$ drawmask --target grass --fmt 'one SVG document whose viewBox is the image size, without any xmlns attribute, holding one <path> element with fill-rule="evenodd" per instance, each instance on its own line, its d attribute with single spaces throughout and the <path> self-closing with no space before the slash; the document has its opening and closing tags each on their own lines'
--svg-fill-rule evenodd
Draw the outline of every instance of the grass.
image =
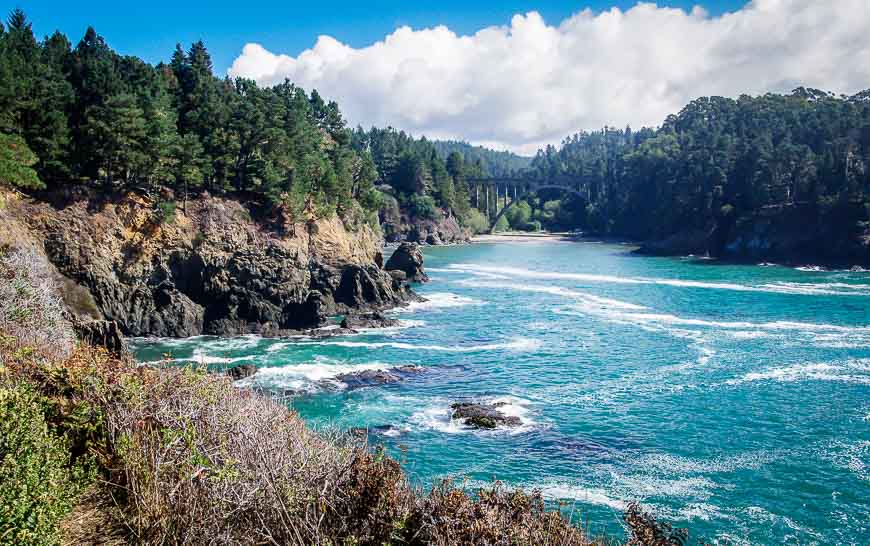
<svg viewBox="0 0 870 546">
<path fill-rule="evenodd" d="M 0 332 L 15 340 L 19 348 L 29 347 L 54 360 L 61 360 L 70 356 L 75 338 L 72 326 L 65 318 L 65 307 L 58 294 L 58 287 L 51 268 L 46 259 L 36 249 L 25 247 L 4 251 L 0 250 Z"/>
</svg>

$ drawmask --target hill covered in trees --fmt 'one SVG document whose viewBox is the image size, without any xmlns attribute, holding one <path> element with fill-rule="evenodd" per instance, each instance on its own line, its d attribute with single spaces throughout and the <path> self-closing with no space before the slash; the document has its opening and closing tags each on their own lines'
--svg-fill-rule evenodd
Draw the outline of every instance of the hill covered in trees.
<svg viewBox="0 0 870 546">
<path fill-rule="evenodd" d="M 483 146 L 473 145 L 463 141 L 447 140 L 433 140 L 433 145 L 440 156 L 445 159 L 455 152 L 461 155 L 465 163 L 477 166 L 484 176 L 500 177 L 505 176 L 513 176 L 526 169 L 530 166 L 532 158 L 518 155 L 508 151 L 497 151 Z"/>
<path fill-rule="evenodd" d="M 707 97 L 693 101 L 677 114 L 668 117 L 659 129 L 644 128 L 636 131 L 606 127 L 600 131 L 582 132 L 565 139 L 559 148 L 551 146 L 538 152 L 527 175 L 533 178 L 569 180 L 589 189 L 589 199 L 566 198 L 567 210 L 560 221 L 600 233 L 658 242 L 647 247 L 660 252 L 709 252 L 715 255 L 781 258 L 791 260 L 814 259 L 867 263 L 866 246 L 870 228 L 870 90 L 847 98 L 813 89 L 800 88 L 788 95 L 743 96 L 737 99 Z"/>
<path fill-rule="evenodd" d="M 151 66 L 136 57 L 118 55 L 91 27 L 74 47 L 59 31 L 38 42 L 24 14 L 16 9 L 0 29 L 0 129 L 4 180 L 23 188 L 56 190 L 82 183 L 105 191 L 173 189 L 182 194 L 201 190 L 260 198 L 298 217 L 307 206 L 321 215 L 336 212 L 346 217 L 356 209 L 375 210 L 378 205 L 373 185 L 377 176 L 370 158 L 351 148 L 352 132 L 346 125 L 336 103 L 324 101 L 315 91 L 308 93 L 289 82 L 265 89 L 246 79 L 215 78 L 209 53 L 201 41 L 184 50 L 178 45 L 169 62 Z"/>
<path fill-rule="evenodd" d="M 468 179 L 506 175 L 568 180 L 588 188 L 588 199 L 549 191 L 536 195 L 507 215 L 501 227 L 562 229 L 581 228 L 604 234 L 654 241 L 648 248 L 655 251 L 768 256 L 796 259 L 802 255 L 828 260 L 863 261 L 868 229 L 870 150 L 870 90 L 848 98 L 801 87 L 789 95 L 698 98 L 655 129 L 605 129 L 579 133 L 529 159 L 460 142 L 426 140 L 391 128 L 349 129 L 337 104 L 287 82 L 265 89 L 248 80 L 216 77 L 204 43 L 176 49 L 168 62 L 152 66 L 135 57 L 118 55 L 91 27 L 74 47 L 60 32 L 37 41 L 24 14 L 16 9 L 0 29 L 0 179 L 31 191 L 86 187 L 105 194 L 123 189 L 163 196 L 158 205 L 169 212 L 190 193 L 209 192 L 257 200 L 292 219 L 337 214 L 346 219 L 376 223 L 375 214 L 393 239 L 461 240 L 468 231 L 485 231 L 490 225 Z"/>
<path fill-rule="evenodd" d="M 266 89 L 250 80 L 215 77 L 209 52 L 201 41 L 184 50 L 179 44 L 168 62 L 152 66 L 135 57 L 116 54 L 92 27 L 75 46 L 59 31 L 39 41 L 22 11 L 14 10 L 0 30 L 0 175 L 5 182 L 30 191 L 48 190 L 53 193 L 83 187 L 103 194 L 130 190 L 155 195 L 171 194 L 159 205 L 169 210 L 192 193 L 209 192 L 257 200 L 293 220 L 312 215 L 324 217 L 337 212 L 344 219 L 376 221 L 374 212 L 400 208 L 405 222 L 430 221 L 440 229 L 445 222 L 458 235 L 461 224 L 486 229 L 486 221 L 471 211 L 465 178 L 506 168 L 479 149 L 469 147 L 464 154 L 440 155 L 435 143 L 391 129 L 350 130 L 335 102 L 327 102 L 314 90 L 307 92 L 288 81 Z M 493 158 L 510 158 L 509 154 L 492 153 Z"/>
</svg>

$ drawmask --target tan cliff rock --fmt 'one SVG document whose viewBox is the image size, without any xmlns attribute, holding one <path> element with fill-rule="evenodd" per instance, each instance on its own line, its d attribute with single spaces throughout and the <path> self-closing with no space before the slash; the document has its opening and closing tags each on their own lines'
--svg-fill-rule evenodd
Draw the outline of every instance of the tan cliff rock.
<svg viewBox="0 0 870 546">
<path fill-rule="evenodd" d="M 206 196 L 188 201 L 185 212 L 180 205 L 163 221 L 152 200 L 130 193 L 108 199 L 66 197 L 61 204 L 19 198 L 7 204 L 6 214 L 28 228 L 59 272 L 85 289 L 102 319 L 117 322 L 124 335 L 181 337 L 202 334 L 226 334 L 247 333 L 278 334 L 281 330 L 312 327 L 322 323 L 327 315 L 394 306 L 416 296 L 382 269 L 381 241 L 374 231 L 364 224 L 350 231 L 337 216 L 277 227 L 252 219 L 252 209 L 238 200 Z"/>
</svg>

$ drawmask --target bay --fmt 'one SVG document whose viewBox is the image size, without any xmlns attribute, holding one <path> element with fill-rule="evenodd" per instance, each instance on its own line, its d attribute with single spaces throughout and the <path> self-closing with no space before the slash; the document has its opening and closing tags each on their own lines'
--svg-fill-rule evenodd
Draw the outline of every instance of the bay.
<svg viewBox="0 0 870 546">
<path fill-rule="evenodd" d="M 255 363 L 260 370 L 246 384 L 278 394 L 294 394 L 287 402 L 315 428 L 369 427 L 371 439 L 401 461 L 414 482 L 424 487 L 448 476 L 472 489 L 495 481 L 540 491 L 595 532 L 622 534 L 621 514 L 628 502 L 637 501 L 676 526 L 689 528 L 692 538 L 757 544 L 800 543 L 866 543 L 870 530 L 870 274 L 864 272 L 804 270 L 773 265 L 727 265 L 694 258 L 656 258 L 633 255 L 627 245 L 597 243 L 542 241 L 425 248 L 426 266 L 433 281 L 417 289 L 429 301 L 390 313 L 402 321 L 400 327 L 326 339 L 266 339 L 255 337 L 132 340 L 138 360 L 196 361 L 217 369 L 238 363 Z M 500 409 L 521 419 L 519 428 L 477 432 L 450 419 L 450 403 L 467 400 L 503 403 Z M 410 364 L 425 368 L 396 383 L 349 390 L 336 376 L 366 369 L 387 369 Z"/>
</svg>

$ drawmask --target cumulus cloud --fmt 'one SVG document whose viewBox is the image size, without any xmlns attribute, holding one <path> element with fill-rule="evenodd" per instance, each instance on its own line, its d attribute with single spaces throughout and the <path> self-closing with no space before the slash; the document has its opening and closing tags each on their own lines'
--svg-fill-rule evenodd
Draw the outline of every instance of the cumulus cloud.
<svg viewBox="0 0 870 546">
<path fill-rule="evenodd" d="M 553 26 L 535 12 L 515 15 L 508 26 L 493 26 L 464 37 L 444 26 L 422 29 L 401 27 L 369 47 L 352 48 L 329 36 L 319 36 L 314 46 L 295 57 L 268 51 L 257 43 L 248 43 L 229 71 L 230 75 L 251 78 L 267 86 L 287 79 L 337 101 L 351 124 L 392 126 L 436 138 L 462 138 L 478 143 L 527 153 L 579 130 L 622 125 L 656 125 L 694 98 L 707 95 L 737 96 L 743 93 L 785 92 L 802 85 L 848 94 L 870 87 L 870 4 L 866 0 L 754 0 L 738 11 L 711 18 L 701 6 L 689 12 L 642 2 L 625 12 L 615 8 L 605 12 L 581 11 Z"/>
</svg>

